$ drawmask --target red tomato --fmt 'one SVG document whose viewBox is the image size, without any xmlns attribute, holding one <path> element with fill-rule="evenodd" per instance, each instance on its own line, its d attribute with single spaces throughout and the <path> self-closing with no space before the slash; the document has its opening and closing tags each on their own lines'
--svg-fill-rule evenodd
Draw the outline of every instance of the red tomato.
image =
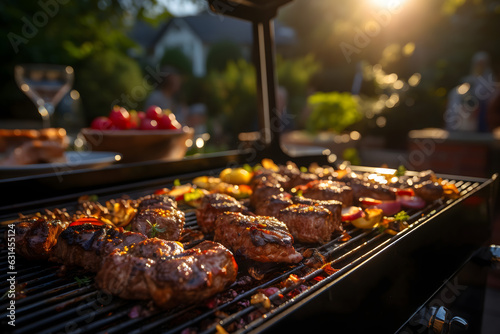
<svg viewBox="0 0 500 334">
<path fill-rule="evenodd" d="M 159 121 L 159 120 L 163 115 L 163 111 L 160 107 L 153 105 L 154 106 L 150 106 L 146 111 L 146 117 L 153 120 Z"/>
<path fill-rule="evenodd" d="M 141 123 L 139 127 L 140 130 L 154 130 L 158 129 L 158 122 L 155 120 L 150 119 L 148 118 L 144 118 Z"/>
<path fill-rule="evenodd" d="M 111 129 L 113 124 L 109 118 L 104 116 L 101 116 L 96 118 L 92 121 L 91 126 L 92 129 L 101 130 L 107 130 Z"/>
<path fill-rule="evenodd" d="M 109 115 L 109 118 L 116 127 L 120 129 L 129 129 L 133 126 L 132 125 L 131 117 L 129 113 L 125 108 L 121 107 L 114 107 L 111 111 Z"/>
<path fill-rule="evenodd" d="M 175 115 L 171 113 L 172 114 L 163 114 L 158 121 L 158 127 L 161 129 L 169 129 L 173 130 L 181 128 L 181 124 L 176 120 Z"/>
</svg>

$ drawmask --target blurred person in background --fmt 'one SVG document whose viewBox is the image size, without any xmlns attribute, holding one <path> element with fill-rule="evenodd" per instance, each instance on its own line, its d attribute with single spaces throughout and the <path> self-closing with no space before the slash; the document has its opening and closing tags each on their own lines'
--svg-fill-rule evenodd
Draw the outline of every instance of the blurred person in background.
<svg viewBox="0 0 500 334">
<path fill-rule="evenodd" d="M 162 79 L 159 85 L 149 96 L 146 100 L 144 107 L 145 111 L 151 106 L 158 106 L 163 109 L 169 109 L 175 114 L 176 118 L 181 124 L 185 124 L 188 119 L 188 108 L 178 101 L 178 94 L 181 90 L 182 84 L 182 78 L 179 72 L 174 67 L 166 67 L 161 69 Z"/>
<path fill-rule="evenodd" d="M 493 98 L 495 90 L 495 83 L 489 54 L 482 51 L 476 53 L 473 57 L 471 64 L 471 70 L 469 75 L 463 79 L 462 83 L 451 90 L 448 99 L 447 108 L 445 114 L 445 125 L 447 130 L 452 131 L 481 132 L 489 131 L 489 127 L 487 117 L 487 110 L 491 99 Z"/>
</svg>

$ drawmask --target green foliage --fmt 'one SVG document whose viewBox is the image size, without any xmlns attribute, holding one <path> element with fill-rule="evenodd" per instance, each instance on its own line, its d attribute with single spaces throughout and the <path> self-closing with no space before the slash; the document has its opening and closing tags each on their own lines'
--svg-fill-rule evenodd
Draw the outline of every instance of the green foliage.
<svg viewBox="0 0 500 334">
<path fill-rule="evenodd" d="M 118 104 L 130 109 L 136 109 L 147 96 L 149 85 L 144 82 L 144 78 L 141 70 L 137 63 L 124 54 L 112 49 L 102 51 L 93 53 L 83 61 L 79 67 L 79 71 L 75 81 L 75 87 L 80 93 L 83 105 L 86 112 L 87 121 L 90 122 L 94 117 L 99 116 L 107 115 L 114 104 Z"/>
<path fill-rule="evenodd" d="M 361 158 L 360 158 L 358 150 L 356 148 L 350 147 L 352 148 L 347 148 L 343 151 L 342 155 L 342 159 L 345 161 L 349 161 L 351 165 L 361 165 Z"/>
<path fill-rule="evenodd" d="M 231 136 L 235 138 L 239 132 L 246 132 L 256 130 L 255 126 L 257 113 L 256 82 L 256 75 L 254 66 L 250 63 L 242 59 L 235 61 L 230 61 L 223 72 L 215 71 L 211 71 L 207 77 L 207 105 L 212 117 L 222 119 L 223 124 L 225 129 L 229 131 Z"/>
<path fill-rule="evenodd" d="M 189 57 L 186 56 L 180 48 L 172 48 L 165 50 L 164 54 L 160 62 L 162 66 L 166 65 L 171 66 L 177 69 L 181 73 L 185 75 L 191 74 L 192 70 L 192 63 Z"/>
<path fill-rule="evenodd" d="M 311 78 L 321 69 L 321 65 L 315 58 L 313 54 L 308 54 L 302 57 L 292 58 L 284 58 L 278 55 L 276 61 L 276 68 L 279 85 L 287 89 L 288 97 L 288 106 L 289 112 L 293 115 L 299 115 L 306 105 L 307 96 Z"/>
<path fill-rule="evenodd" d="M 208 72 L 213 70 L 220 71 L 224 71 L 230 61 L 234 62 L 243 57 L 240 47 L 236 44 L 230 41 L 222 41 L 213 45 L 210 49 L 207 55 L 206 66 Z"/>
<path fill-rule="evenodd" d="M 312 111 L 306 125 L 307 130 L 313 133 L 326 130 L 340 133 L 348 127 L 361 119 L 362 115 L 359 110 L 359 105 L 357 100 L 352 94 L 348 93 L 333 92 L 325 93 L 320 92 L 312 95 L 308 98 L 308 104 Z"/>
</svg>

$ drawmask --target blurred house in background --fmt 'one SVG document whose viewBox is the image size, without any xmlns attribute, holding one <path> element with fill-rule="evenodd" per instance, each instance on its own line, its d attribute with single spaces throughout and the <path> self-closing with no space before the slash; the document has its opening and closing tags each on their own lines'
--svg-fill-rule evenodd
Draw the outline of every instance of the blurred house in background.
<svg viewBox="0 0 500 334">
<path fill-rule="evenodd" d="M 212 13 L 205 12 L 194 16 L 174 17 L 167 22 L 156 27 L 151 26 L 143 21 L 138 21 L 132 31 L 130 36 L 143 47 L 147 59 L 153 64 L 160 63 L 166 50 L 177 49 L 181 51 L 191 60 L 192 68 L 192 74 L 198 77 L 204 76 L 207 71 L 207 57 L 212 46 L 218 43 L 225 42 L 233 43 L 238 46 L 243 57 L 247 60 L 251 60 L 252 36 L 252 27 L 250 22 L 230 17 L 221 17 Z M 295 30 L 280 23 L 275 22 L 275 36 L 276 46 L 282 54 L 287 54 L 287 49 L 297 43 Z"/>
</svg>

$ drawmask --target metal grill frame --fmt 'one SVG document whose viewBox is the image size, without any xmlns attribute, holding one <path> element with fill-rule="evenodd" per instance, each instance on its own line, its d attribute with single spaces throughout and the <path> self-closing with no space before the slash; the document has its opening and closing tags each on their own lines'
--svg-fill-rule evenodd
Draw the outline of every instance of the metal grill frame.
<svg viewBox="0 0 500 334">
<path fill-rule="evenodd" d="M 490 214 L 495 193 L 496 175 L 490 179 L 462 178 L 440 175 L 445 178 L 456 181 L 464 196 L 456 200 L 449 200 L 422 212 L 413 212 L 410 228 L 390 237 L 369 231 L 350 231 L 353 237 L 349 242 L 339 243 L 337 239 L 329 244 L 339 244 L 334 248 L 333 267 L 339 265 L 339 271 L 314 284 L 308 290 L 279 305 L 265 316 L 250 323 L 246 327 L 236 332 L 253 333 L 253 332 L 275 332 L 277 329 L 298 332 L 315 328 L 322 329 L 325 325 L 331 325 L 334 320 L 336 328 L 348 329 L 338 325 L 352 317 L 351 322 L 360 317 L 370 325 L 366 329 L 358 324 L 356 326 L 360 331 L 368 329 L 382 313 L 370 311 L 376 299 L 384 298 L 387 291 L 381 291 L 380 284 L 384 284 L 386 290 L 399 284 L 397 281 L 409 272 L 421 270 L 422 264 L 432 270 L 432 278 L 424 278 L 429 275 L 416 275 L 409 283 L 418 278 L 420 284 L 399 297 L 379 304 L 380 310 L 386 311 L 401 303 L 400 298 L 410 298 L 404 305 L 392 310 L 391 318 L 381 330 L 395 330 L 406 321 L 419 304 L 439 286 L 439 283 L 451 276 L 455 270 L 464 264 L 473 251 L 486 242 L 489 236 Z M 63 310 L 55 315 L 24 327 L 16 327 L 18 333 L 29 332 L 34 328 L 40 328 L 43 322 L 53 322 L 56 330 L 64 329 L 60 321 L 66 316 L 80 312 L 71 307 L 68 309 L 62 306 L 75 305 L 85 311 L 74 320 L 86 321 L 89 313 L 102 315 L 103 312 L 112 311 L 110 317 L 126 316 L 137 302 L 123 301 L 113 297 L 111 304 L 97 305 L 99 291 L 85 286 L 65 292 L 65 288 L 75 288 L 78 284 L 75 280 L 64 276 L 60 278 L 55 273 L 57 266 L 52 264 L 39 266 L 44 276 L 35 278 L 30 285 L 42 281 L 40 288 L 29 287 L 28 300 L 30 303 L 26 306 L 25 313 L 47 304 L 46 298 L 51 295 L 43 289 L 54 285 L 52 278 L 64 285 L 56 287 L 57 294 L 60 288 L 64 297 L 70 298 L 58 305 L 53 310 Z M 133 198 L 150 193 L 159 186 L 171 186 L 172 179 L 166 183 L 158 183 L 159 180 L 137 189 L 137 184 L 117 193 L 100 192 L 102 200 L 119 197 L 129 193 Z M 237 297 L 236 300 L 220 309 L 216 307 L 181 324 L 180 331 L 198 318 L 210 317 L 271 284 L 265 283 L 256 287 Z M 166 330 L 160 327 L 172 319 L 170 317 L 164 318 L 163 311 L 150 318 L 140 328 L 131 332 Z M 238 321 L 257 309 L 256 305 L 230 315 L 219 324 L 225 327 L 234 320 Z M 116 321 L 113 326 L 105 331 L 112 332 L 130 329 L 131 323 L 136 323 L 140 320 Z M 93 332 L 108 320 L 100 318 L 78 329 Z M 187 212 L 187 228 L 197 228 L 193 211 Z M 283 280 L 304 265 L 299 266 L 273 280 Z M 477 231 L 478 235 L 473 238 L 469 235 L 464 239 L 463 232 Z M 391 270 L 390 259 L 398 258 L 396 270 Z M 467 203 L 471 197 L 480 200 L 475 201 L 480 204 L 469 207 Z M 185 175 L 179 179 L 185 182 L 199 174 Z M 373 171 L 376 169 L 359 167 L 357 171 Z M 472 213 L 474 222 L 463 218 Z M 311 281 L 320 271 L 308 275 Z M 36 318 L 37 313 L 29 313 L 29 319 Z M 271 296 L 271 300 L 276 301 L 280 299 L 278 295 Z M 4 265 L 5 250 L 0 255 Z M 214 327 L 204 332 L 212 333 L 216 331 Z M 5 276 L 0 278 L 4 290 Z M 96 299 L 83 303 L 87 298 L 96 297 Z M 426 250 L 420 255 L 415 253 L 420 249 Z M 408 265 L 407 261 L 417 262 L 417 265 Z M 285 294 L 292 289 L 285 289 L 279 293 Z M 29 297 L 29 293 L 36 292 L 34 297 Z M 37 276 L 39 271 L 27 275 Z M 175 328 L 166 332 L 177 332 Z M 2 322 L 7 314 L 2 314 Z M 187 310 L 194 308 L 188 305 Z M 35 312 L 45 312 L 43 309 Z"/>
</svg>

